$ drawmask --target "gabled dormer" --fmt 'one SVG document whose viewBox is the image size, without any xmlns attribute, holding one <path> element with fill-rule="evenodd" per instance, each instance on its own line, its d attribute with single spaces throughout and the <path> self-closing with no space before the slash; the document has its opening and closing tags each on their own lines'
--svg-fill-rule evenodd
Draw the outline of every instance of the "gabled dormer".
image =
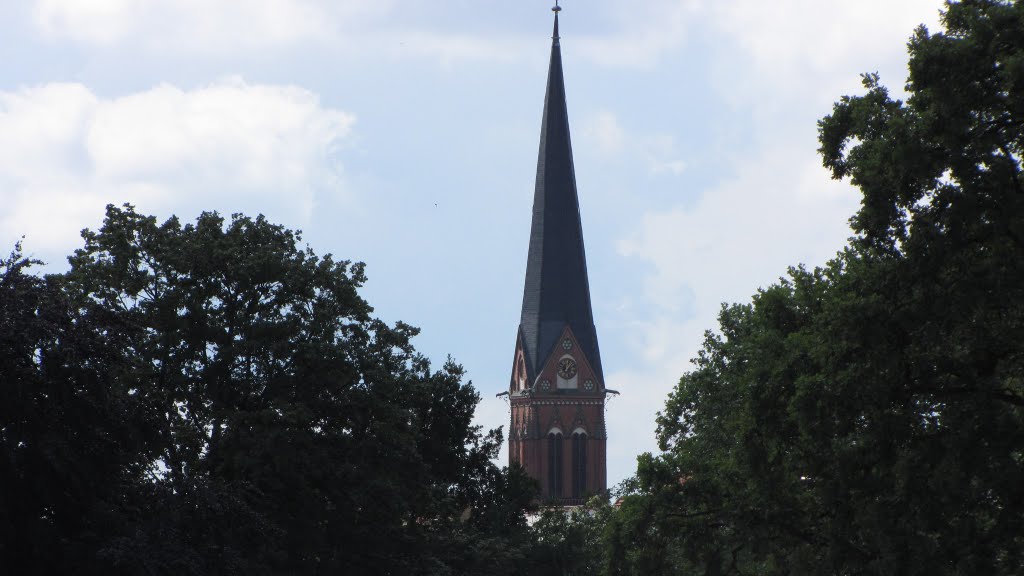
<svg viewBox="0 0 1024 576">
<path fill-rule="evenodd" d="M 566 325 L 559 337 L 557 343 L 542 366 L 534 380 L 534 390 L 541 395 L 548 394 L 567 393 L 599 396 L 603 395 L 603 381 L 570 327 Z"/>
</svg>

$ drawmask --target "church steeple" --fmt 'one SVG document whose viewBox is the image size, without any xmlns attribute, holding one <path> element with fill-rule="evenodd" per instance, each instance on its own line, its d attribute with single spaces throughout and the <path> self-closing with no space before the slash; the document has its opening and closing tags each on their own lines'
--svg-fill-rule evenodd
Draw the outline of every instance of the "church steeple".
<svg viewBox="0 0 1024 576">
<path fill-rule="evenodd" d="M 558 15 L 560 8 L 556 6 L 550 59 L 541 130 L 530 238 L 520 328 L 528 376 L 532 381 L 545 357 L 551 353 L 566 325 L 570 326 L 599 379 L 603 380 L 598 342 L 593 320 L 578 198 L 574 170 L 559 38 Z"/>
<path fill-rule="evenodd" d="M 582 504 L 588 496 L 606 491 L 606 433 L 604 417 L 605 388 L 596 330 L 594 326 L 570 136 L 560 48 L 558 13 L 561 9 L 556 4 L 550 61 L 541 129 L 528 257 L 521 316 L 508 395 L 511 411 L 509 438 L 509 461 L 520 464 L 540 484 L 542 500 L 564 506 Z"/>
</svg>

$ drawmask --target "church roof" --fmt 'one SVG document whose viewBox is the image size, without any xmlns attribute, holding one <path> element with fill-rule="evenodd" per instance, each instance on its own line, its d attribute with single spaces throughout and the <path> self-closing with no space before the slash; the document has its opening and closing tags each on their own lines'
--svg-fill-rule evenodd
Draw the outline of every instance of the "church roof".
<svg viewBox="0 0 1024 576">
<path fill-rule="evenodd" d="M 556 11 L 541 133 L 529 248 L 520 327 L 520 334 L 530 382 L 535 379 L 544 361 L 552 352 L 566 324 L 570 326 L 583 352 L 600 380 L 604 382 L 597 336 L 593 319 L 585 254 L 572 154 Z"/>
</svg>

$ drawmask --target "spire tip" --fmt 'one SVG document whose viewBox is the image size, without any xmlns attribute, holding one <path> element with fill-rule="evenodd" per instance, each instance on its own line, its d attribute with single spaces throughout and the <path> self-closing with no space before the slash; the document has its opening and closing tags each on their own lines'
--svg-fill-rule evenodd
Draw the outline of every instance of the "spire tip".
<svg viewBox="0 0 1024 576">
<path fill-rule="evenodd" d="M 558 4 L 559 0 L 555 0 L 555 5 L 552 9 L 555 15 L 554 20 L 554 27 L 552 39 L 555 44 L 558 44 L 560 38 L 558 30 L 558 15 L 562 8 Z"/>
</svg>

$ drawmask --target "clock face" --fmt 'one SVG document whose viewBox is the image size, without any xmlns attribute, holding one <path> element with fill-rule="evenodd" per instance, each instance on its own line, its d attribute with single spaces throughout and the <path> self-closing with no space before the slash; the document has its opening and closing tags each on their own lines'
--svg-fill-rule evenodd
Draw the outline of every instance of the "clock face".
<svg viewBox="0 0 1024 576">
<path fill-rule="evenodd" d="M 562 378 L 568 380 L 574 377 L 577 373 L 577 364 L 572 358 L 564 358 L 558 362 L 558 375 Z"/>
<path fill-rule="evenodd" d="M 562 345 L 563 349 L 567 351 L 572 349 L 573 344 L 571 340 L 567 338 L 562 341 Z"/>
</svg>

